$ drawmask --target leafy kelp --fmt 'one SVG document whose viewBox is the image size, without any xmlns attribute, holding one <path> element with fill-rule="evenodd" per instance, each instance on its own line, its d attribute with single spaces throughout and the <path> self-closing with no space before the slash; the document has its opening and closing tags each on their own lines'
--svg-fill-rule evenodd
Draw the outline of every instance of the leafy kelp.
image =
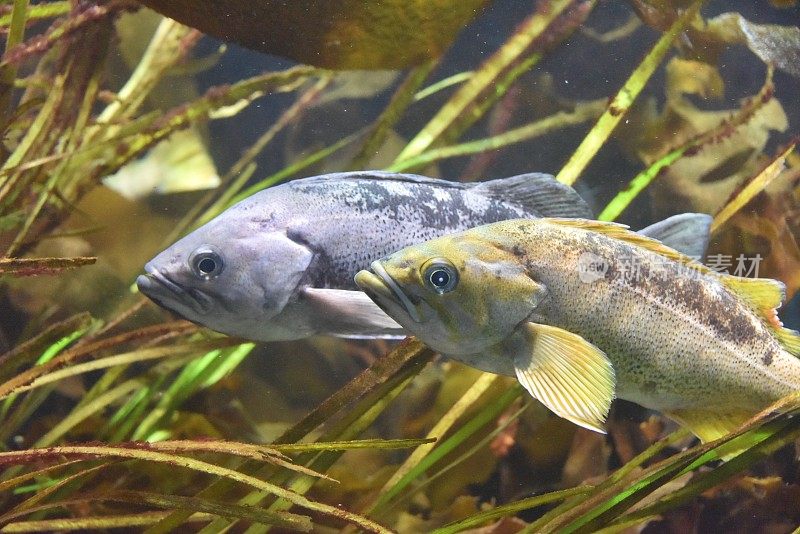
<svg viewBox="0 0 800 534">
<path fill-rule="evenodd" d="M 604 220 L 622 219 L 638 226 L 679 211 L 698 210 L 716 215 L 708 266 L 731 273 L 778 277 L 792 296 L 800 286 L 799 158 L 793 140 L 799 125 L 797 2 L 761 2 L 542 0 L 538 2 L 270 2 L 192 2 L 143 2 L 165 13 L 188 17 L 174 22 L 126 0 L 84 2 L 15 0 L 0 6 L 5 45 L 0 71 L 0 530 L 10 532 L 129 529 L 148 532 L 301 531 L 325 528 L 412 532 L 541 532 L 733 530 L 790 532 L 800 524 L 800 481 L 796 457 L 798 400 L 790 396 L 723 439 L 700 446 L 662 417 L 621 402 L 613 408 L 606 436 L 596 435 L 553 417 L 504 377 L 486 375 L 452 362 L 431 362 L 435 355 L 420 343 L 323 339 L 262 345 L 224 337 L 167 316 L 129 289 L 147 258 L 239 199 L 287 179 L 328 171 L 381 167 L 471 181 L 542 170 L 578 187 Z M 249 53 L 203 36 L 201 31 L 305 64 Z M 403 72 L 350 72 L 344 68 L 407 69 Z M 781 315 L 797 327 L 797 313 L 791 305 Z"/>
</svg>

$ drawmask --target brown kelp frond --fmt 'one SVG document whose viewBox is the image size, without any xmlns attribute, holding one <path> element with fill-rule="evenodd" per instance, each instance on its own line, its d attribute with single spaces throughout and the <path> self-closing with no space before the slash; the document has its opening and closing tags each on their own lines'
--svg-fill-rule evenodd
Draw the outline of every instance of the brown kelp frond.
<svg viewBox="0 0 800 534">
<path fill-rule="evenodd" d="M 235 42 L 253 49 L 290 58 L 301 63 L 342 70 L 365 69 L 400 69 L 438 57 L 446 50 L 463 26 L 479 13 L 488 0 L 448 0 L 436 3 L 395 0 L 376 2 L 321 3 L 307 0 L 296 0 L 290 3 L 274 2 L 253 3 L 246 0 L 233 0 L 223 3 L 211 2 L 195 3 L 182 1 L 144 0 L 143 4 L 183 23 L 200 29 L 207 34 Z"/>
<path fill-rule="evenodd" d="M 736 134 L 745 135 L 748 128 L 761 128 L 760 123 L 753 124 L 755 118 L 761 115 L 773 100 L 774 88 L 772 76 L 773 70 L 769 68 L 763 85 L 757 94 L 743 100 L 740 108 L 729 114 L 723 114 L 711 128 L 696 134 L 677 147 L 669 145 L 665 147 L 641 147 L 640 152 L 650 159 L 655 158 L 651 165 L 639 174 L 608 203 L 598 218 L 605 221 L 613 221 L 627 208 L 634 199 L 673 164 L 684 167 L 707 150 L 712 152 L 715 147 L 728 140 Z M 681 82 L 677 76 L 668 87 L 670 101 L 678 105 L 676 101 L 682 101 Z M 668 73 L 671 65 L 675 69 L 691 68 L 680 60 L 672 60 L 668 66 Z M 669 118 L 665 118 L 664 123 L 671 122 Z"/>
</svg>

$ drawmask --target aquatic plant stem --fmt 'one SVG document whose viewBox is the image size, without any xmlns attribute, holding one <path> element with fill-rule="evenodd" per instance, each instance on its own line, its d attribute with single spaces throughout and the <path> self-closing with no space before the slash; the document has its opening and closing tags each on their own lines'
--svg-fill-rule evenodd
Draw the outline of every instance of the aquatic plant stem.
<svg viewBox="0 0 800 534">
<path fill-rule="evenodd" d="M 418 155 L 435 143 L 445 132 L 473 103 L 523 56 L 536 39 L 543 35 L 551 24 L 573 4 L 573 0 L 553 0 L 545 13 L 536 13 L 523 22 L 519 30 L 488 60 L 473 75 L 469 81 L 465 82 L 453 96 L 404 149 L 396 159 L 395 163 Z"/>
<path fill-rule="evenodd" d="M 28 0 L 14 0 L 11 17 L 10 25 L 6 40 L 5 49 L 5 55 L 23 40 L 27 17 Z M 5 64 L 0 67 L 0 123 L 4 124 L 6 121 L 6 114 L 9 110 L 11 103 L 11 99 L 17 72 L 17 66 L 14 64 Z"/>
<path fill-rule="evenodd" d="M 189 52 L 190 48 L 182 45 L 184 38 L 193 30 L 171 19 L 165 18 L 159 24 L 142 57 L 126 83 L 117 94 L 115 99 L 100 113 L 96 120 L 97 126 L 104 125 L 103 133 L 106 138 L 116 135 L 118 128 L 112 124 L 135 113 L 150 93 L 163 78 L 166 71 L 184 57 Z"/>
<path fill-rule="evenodd" d="M 591 490 L 593 486 L 584 485 L 543 494 L 523 499 L 484 511 L 459 521 L 448 524 L 435 530 L 430 534 L 452 534 L 479 527 L 491 521 L 495 521 L 522 511 L 571 497 L 584 494 Z"/>
<path fill-rule="evenodd" d="M 46 4 L 40 4 L 28 6 L 26 19 L 26 23 L 40 20 L 53 18 L 66 15 L 70 12 L 72 6 L 70 0 L 56 0 Z M 0 16 L 0 27 L 11 26 L 13 18 L 13 11 L 12 14 Z"/>
<path fill-rule="evenodd" d="M 795 144 L 792 144 L 784 150 L 775 158 L 760 172 L 732 195 L 732 197 L 714 217 L 710 230 L 712 234 L 728 221 L 734 214 L 742 208 L 759 193 L 763 190 L 782 172 L 786 158 L 795 150 Z"/>
<path fill-rule="evenodd" d="M 171 244 L 188 227 L 196 228 L 209 221 L 233 203 L 232 199 L 240 192 L 249 178 L 239 179 L 244 175 L 252 175 L 257 168 L 254 161 L 279 132 L 294 121 L 298 120 L 301 115 L 319 96 L 330 83 L 332 77 L 322 74 L 319 79 L 309 88 L 298 96 L 294 103 L 253 143 L 231 167 L 222 178 L 218 191 L 211 191 L 181 220 L 176 229 L 165 241 L 164 246 Z M 217 199 L 210 203 L 210 199 L 218 195 Z M 198 217 L 204 207 L 206 207 L 202 214 Z"/>
<path fill-rule="evenodd" d="M 575 151 L 556 177 L 559 181 L 568 185 L 574 184 L 625 115 L 669 50 L 673 41 L 685 28 L 698 12 L 703 0 L 695 0 L 659 39 L 641 63 L 636 68 L 620 90 L 609 103 L 606 110 Z"/>
<path fill-rule="evenodd" d="M 478 379 L 445 414 L 426 435 L 427 438 L 438 438 L 446 434 L 459 418 L 499 379 L 498 375 L 484 373 Z M 431 451 L 436 443 L 428 443 L 419 446 L 393 474 L 380 490 L 380 494 L 386 493 Z"/>
<path fill-rule="evenodd" d="M 42 459 L 66 457 L 87 458 L 119 458 L 140 460 L 171 465 L 225 478 L 256 489 L 276 495 L 300 507 L 351 522 L 371 532 L 387 533 L 392 532 L 382 526 L 366 518 L 330 505 L 312 501 L 302 495 L 258 478 L 247 475 L 225 467 L 188 457 L 160 452 L 143 448 L 121 447 L 99 445 L 51 447 L 44 449 L 31 449 L 23 451 L 0 452 L 0 463 L 26 463 L 38 458 Z"/>
<path fill-rule="evenodd" d="M 622 190 L 607 204 L 598 217 L 601 221 L 613 221 L 623 213 L 635 198 L 657 178 L 665 169 L 685 155 L 700 150 L 705 146 L 713 144 L 715 140 L 727 136 L 732 131 L 752 119 L 756 112 L 762 108 L 771 99 L 774 89 L 772 80 L 773 68 L 768 66 L 766 79 L 763 86 L 757 94 L 747 100 L 736 114 L 710 129 L 697 135 L 661 157 L 633 178 L 626 187 Z"/>
<path fill-rule="evenodd" d="M 388 105 L 370 128 L 370 133 L 357 154 L 350 162 L 348 166 L 350 170 L 362 170 L 378 152 L 383 145 L 391 129 L 397 122 L 411 103 L 415 101 L 416 91 L 428 77 L 433 70 L 438 64 L 438 60 L 429 60 L 413 69 L 395 91 Z"/>
<path fill-rule="evenodd" d="M 451 436 L 446 440 L 442 442 L 429 454 L 424 457 L 410 470 L 389 490 L 381 493 L 378 499 L 367 513 L 374 516 L 380 516 L 389 506 L 394 498 L 413 481 L 424 472 L 447 454 L 454 450 L 478 430 L 493 420 L 515 400 L 521 395 L 523 390 L 521 386 L 517 384 L 504 392 L 501 396 L 485 406 L 482 411 L 461 427 Z"/>
<path fill-rule="evenodd" d="M 497 135 L 464 143 L 428 150 L 414 157 L 394 163 L 386 169 L 393 172 L 402 172 L 412 169 L 419 169 L 442 160 L 457 157 L 465 156 L 498 149 L 545 135 L 553 131 L 582 123 L 599 116 L 605 107 L 605 100 L 578 104 L 572 112 L 560 112 L 523 126 L 509 130 Z"/>
<path fill-rule="evenodd" d="M 523 532 L 527 533 L 584 531 L 593 532 L 601 525 L 613 520 L 667 482 L 722 458 L 734 451 L 743 451 L 741 455 L 748 455 L 748 465 L 764 457 L 757 451 L 750 455 L 751 449 L 757 449 L 763 444 L 767 447 L 779 432 L 778 440 L 784 437 L 784 430 L 791 429 L 795 432 L 800 432 L 792 418 L 800 411 L 800 393 L 793 393 L 772 404 L 731 433 L 717 440 L 699 445 L 676 454 L 671 457 L 638 471 L 625 466 L 598 485 L 586 495 L 573 498 L 547 513 L 526 527 Z M 662 440 L 648 450 L 675 438 L 686 431 L 682 429 Z"/>
<path fill-rule="evenodd" d="M 324 401 L 314 410 L 275 440 L 276 444 L 297 442 L 308 435 L 315 429 L 332 418 L 357 399 L 362 399 L 356 406 L 347 412 L 343 419 L 335 424 L 323 438 L 329 441 L 341 439 L 343 431 L 359 417 L 365 410 L 410 376 L 415 376 L 433 357 L 433 352 L 417 340 L 409 338 L 384 357 L 377 360 L 368 368 Z M 185 511 L 176 511 L 147 530 L 147 534 L 158 534 L 170 532 L 178 528 L 191 514 Z M 232 488 L 229 480 L 221 479 L 212 483 L 197 493 L 198 497 L 215 498 L 231 492 Z M 240 472 L 249 473 L 259 477 L 271 475 L 271 468 L 249 461 L 238 468 Z M 206 528 L 204 532 L 221 532 L 229 528 L 231 521 L 217 520 Z M 261 497 L 250 495 L 243 498 L 240 504 L 251 504 L 258 501 Z M 312 462 L 313 456 L 296 457 L 296 463 Z M 322 472 L 326 469 L 316 462 L 315 469 Z"/>
<path fill-rule="evenodd" d="M 454 85 L 457 85 L 469 80 L 474 75 L 474 71 L 463 71 L 438 81 L 418 91 L 414 96 L 413 100 L 416 102 L 420 101 L 438 92 Z"/>
<path fill-rule="evenodd" d="M 352 142 L 359 137 L 360 133 L 356 133 L 348 136 L 327 147 L 319 150 L 302 159 L 287 166 L 279 171 L 256 183 L 236 195 L 230 200 L 229 205 L 236 203 L 260 191 L 283 181 L 304 169 L 323 160 Z"/>
</svg>

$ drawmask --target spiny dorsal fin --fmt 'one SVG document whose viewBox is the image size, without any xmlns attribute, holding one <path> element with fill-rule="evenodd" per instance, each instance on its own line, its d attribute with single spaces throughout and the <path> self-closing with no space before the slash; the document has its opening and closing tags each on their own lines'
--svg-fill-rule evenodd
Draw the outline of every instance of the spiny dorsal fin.
<svg viewBox="0 0 800 534">
<path fill-rule="evenodd" d="M 549 218 L 544 220 L 553 224 L 587 230 L 603 234 L 608 236 L 643 248 L 684 265 L 688 265 L 699 272 L 705 274 L 714 273 L 710 269 L 693 259 L 671 248 L 656 240 L 638 233 L 631 231 L 627 225 L 616 223 L 582 219 Z"/>
<path fill-rule="evenodd" d="M 552 175 L 541 173 L 530 173 L 478 183 L 474 185 L 473 191 L 488 197 L 519 206 L 534 215 L 543 216 L 589 218 L 593 217 L 592 211 L 588 205 L 573 188 L 558 181 Z"/>
</svg>

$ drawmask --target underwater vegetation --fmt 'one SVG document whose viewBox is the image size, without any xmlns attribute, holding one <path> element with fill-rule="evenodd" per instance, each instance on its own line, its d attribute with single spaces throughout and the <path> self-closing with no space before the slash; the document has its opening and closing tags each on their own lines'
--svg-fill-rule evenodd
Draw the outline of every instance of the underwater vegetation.
<svg viewBox="0 0 800 534">
<path fill-rule="evenodd" d="M 299 531 L 440 532 L 674 532 L 701 531 L 794 532 L 800 527 L 800 393 L 791 394 L 721 438 L 703 444 L 661 414 L 615 400 L 603 436 L 559 418 L 528 396 L 514 380 L 440 359 L 418 340 L 346 340 L 328 337 L 261 343 L 218 334 L 163 311 L 136 291 L 134 282 L 150 258 L 240 200 L 291 179 L 331 172 L 378 169 L 474 182 L 545 171 L 580 192 L 599 218 L 641 228 L 682 211 L 713 215 L 706 266 L 720 272 L 778 279 L 786 285 L 786 305 L 779 313 L 790 328 L 800 325 L 796 294 L 800 286 L 800 158 L 794 144 L 800 127 L 800 8 L 795 1 L 571 0 L 295 2 L 13 0 L 0 5 L 4 49 L 0 72 L 0 531 L 289 532 Z"/>
</svg>

